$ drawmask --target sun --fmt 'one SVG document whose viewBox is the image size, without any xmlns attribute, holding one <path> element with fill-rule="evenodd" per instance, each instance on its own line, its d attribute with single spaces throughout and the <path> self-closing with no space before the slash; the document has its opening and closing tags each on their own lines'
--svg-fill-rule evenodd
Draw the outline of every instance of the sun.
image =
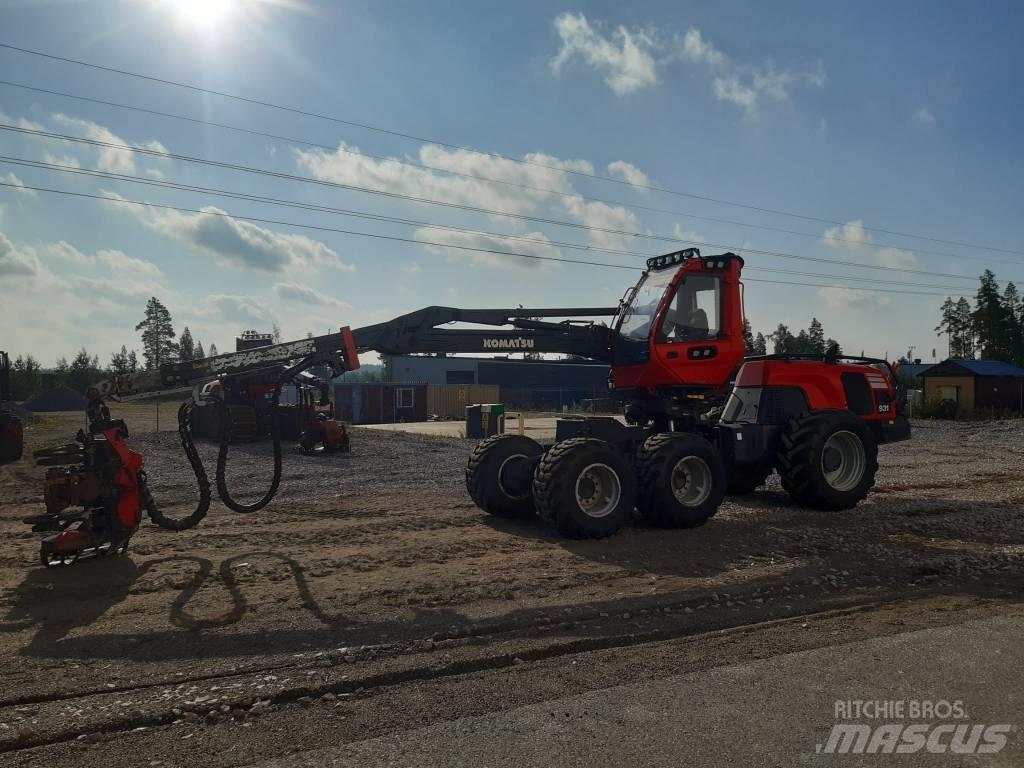
<svg viewBox="0 0 1024 768">
<path fill-rule="evenodd" d="M 209 28 L 217 26 L 233 9 L 235 5 L 235 0 L 174 0 L 178 11 L 183 19 L 197 26 Z"/>
</svg>

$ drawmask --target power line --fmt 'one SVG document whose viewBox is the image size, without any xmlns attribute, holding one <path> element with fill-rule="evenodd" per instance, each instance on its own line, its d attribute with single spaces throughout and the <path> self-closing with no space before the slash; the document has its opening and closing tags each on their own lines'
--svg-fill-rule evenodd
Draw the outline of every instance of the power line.
<svg viewBox="0 0 1024 768">
<path fill-rule="evenodd" d="M 689 240 L 671 236 L 601 227 L 560 220 L 431 199 L 401 193 L 375 189 L 248 166 L 93 139 L 26 128 L 0 123 L 0 130 L 133 152 L 153 156 L 259 175 L 404 200 L 494 216 L 498 216 L 620 236 L 738 251 L 782 258 L 848 266 L 859 268 L 944 277 L 963 280 L 974 280 L 967 276 L 899 267 L 863 264 L 851 261 L 805 256 L 784 252 L 749 248 L 705 241 Z"/>
<path fill-rule="evenodd" d="M 0 182 L 0 186 L 21 190 L 27 190 L 95 200 L 122 205 L 132 205 L 256 223 L 268 224 L 335 233 L 433 247 L 440 247 L 472 252 L 509 256 L 540 261 L 547 261 L 632 271 L 637 271 L 643 267 L 532 254 L 468 246 L 373 233 L 272 219 L 228 214 L 224 212 L 198 209 L 126 199 L 120 196 L 115 197 L 6 182 Z M 870 287 L 865 288 L 828 284 L 770 280 L 759 278 L 744 278 L 749 281 L 808 287 L 827 288 L 855 291 L 930 296 L 946 296 L 947 292 L 910 291 Z"/>
<path fill-rule="evenodd" d="M 381 162 L 391 162 L 417 169 L 448 174 L 452 176 L 544 193 L 559 197 L 577 199 L 586 202 L 596 202 L 628 209 L 669 215 L 704 221 L 803 237 L 817 240 L 823 236 L 820 234 L 697 214 L 611 199 L 595 197 L 465 172 L 399 158 L 369 153 L 347 147 L 328 145 L 306 139 L 281 135 L 214 121 L 60 91 L 0 79 L 0 86 L 4 86 L 162 117 L 269 139 L 307 146 L 331 152 L 340 152 Z M 931 255 L 954 259 L 964 258 L 960 255 L 942 251 L 914 248 L 916 254 Z M 829 241 L 866 246 L 876 245 L 869 241 L 829 235 Z"/>
<path fill-rule="evenodd" d="M 846 222 L 743 203 L 646 184 L 638 184 L 608 176 L 516 158 L 463 145 L 431 139 L 413 134 L 297 108 L 163 78 L 83 61 L 0 42 L 1 48 L 60 62 L 171 86 L 263 107 L 336 123 L 415 141 L 473 153 L 515 163 L 539 167 L 558 172 L 646 190 L 764 213 L 842 227 Z M 971 247 L 983 250 L 1014 255 L 1024 255 L 1022 251 L 923 235 L 876 227 L 864 227 L 865 231 L 962 247 Z"/>
<path fill-rule="evenodd" d="M 0 163 L 11 165 L 139 184 L 152 187 L 199 193 L 267 204 L 424 228 L 442 230 L 531 243 L 543 246 L 554 246 L 580 250 L 636 257 L 644 259 L 660 254 L 624 250 L 493 232 L 452 225 L 444 225 L 425 221 L 332 207 L 221 189 L 148 178 L 114 172 L 0 155 Z M 963 289 L 934 285 L 924 285 L 876 278 L 826 274 L 757 266 L 749 268 L 765 272 L 911 287 L 957 292 Z"/>
</svg>

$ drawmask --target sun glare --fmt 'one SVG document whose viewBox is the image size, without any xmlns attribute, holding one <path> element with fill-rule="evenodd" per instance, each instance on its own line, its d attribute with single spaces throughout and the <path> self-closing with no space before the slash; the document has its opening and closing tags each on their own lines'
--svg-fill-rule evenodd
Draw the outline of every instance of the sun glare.
<svg viewBox="0 0 1024 768">
<path fill-rule="evenodd" d="M 214 27 L 226 16 L 230 13 L 235 4 L 234 0 L 176 0 L 176 4 L 182 17 L 191 23 L 203 27 Z"/>
</svg>

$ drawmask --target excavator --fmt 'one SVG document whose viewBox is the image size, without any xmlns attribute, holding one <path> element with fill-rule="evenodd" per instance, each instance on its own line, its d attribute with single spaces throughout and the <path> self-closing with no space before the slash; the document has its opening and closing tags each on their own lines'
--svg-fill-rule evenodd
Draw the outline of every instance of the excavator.
<svg viewBox="0 0 1024 768">
<path fill-rule="evenodd" d="M 727 492 L 748 493 L 762 485 L 774 470 L 794 503 L 819 510 L 846 510 L 864 500 L 874 483 L 879 445 L 911 438 L 904 396 L 891 365 L 883 359 L 844 356 L 834 347 L 819 355 L 782 354 L 745 357 L 742 258 L 734 253 L 706 256 L 692 248 L 650 258 L 641 276 L 616 307 L 525 309 L 463 309 L 433 306 L 367 327 L 159 367 L 99 382 L 87 391 L 89 428 L 68 445 L 35 452 L 36 462 L 47 466 L 46 513 L 25 520 L 43 534 L 41 560 L 48 565 L 124 551 L 145 510 L 155 524 L 179 531 L 193 526 L 205 516 L 213 496 L 208 476 L 192 441 L 190 422 L 195 408 L 217 408 L 223 425 L 216 469 L 216 489 L 223 504 L 236 512 L 254 512 L 272 501 L 281 480 L 281 442 L 276 418 L 271 421 L 275 465 L 267 493 L 250 505 L 234 500 L 225 478 L 231 424 L 222 396 L 236 378 L 262 372 L 275 375 L 271 406 L 276 409 L 282 386 L 313 366 L 327 366 L 336 376 L 359 368 L 359 353 L 528 351 L 571 354 L 610 363 L 610 394 L 623 404 L 622 416 L 559 418 L 554 442 L 547 446 L 522 435 L 502 434 L 483 440 L 473 450 L 464 473 L 468 494 L 483 511 L 501 517 L 538 516 L 568 538 L 606 537 L 616 532 L 635 511 L 659 526 L 682 529 L 702 525 L 714 515 Z M 179 411 L 179 434 L 201 491 L 196 511 L 175 519 L 160 510 L 147 485 L 143 457 L 127 448 L 128 426 L 111 418 L 106 400 L 126 400 L 170 392 L 189 392 Z"/>
</svg>

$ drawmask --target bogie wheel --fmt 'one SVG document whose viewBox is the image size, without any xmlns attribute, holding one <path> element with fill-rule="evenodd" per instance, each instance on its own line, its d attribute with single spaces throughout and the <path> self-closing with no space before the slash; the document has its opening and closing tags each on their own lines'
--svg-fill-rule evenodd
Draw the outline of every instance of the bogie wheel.
<svg viewBox="0 0 1024 768">
<path fill-rule="evenodd" d="M 542 445 L 531 439 L 520 435 L 500 434 L 486 439 L 479 443 L 471 454 L 466 470 L 466 487 L 475 504 L 488 513 L 502 518 L 517 518 L 528 517 L 534 513 L 534 503 L 531 483 L 537 459 L 543 452 Z"/>
<path fill-rule="evenodd" d="M 565 536 L 572 538 L 602 538 L 612 535 L 628 520 L 635 506 L 636 492 L 635 473 L 626 456 L 604 441 L 591 438 L 573 438 L 556 444 L 545 453 L 534 474 L 533 493 L 538 515 Z"/>
<path fill-rule="evenodd" d="M 778 460 L 778 467 L 784 488 L 796 503 L 815 509 L 833 511 L 849 509 L 865 498 L 874 484 L 878 466 L 876 440 L 867 425 L 853 413 L 843 410 L 823 410 L 804 414 L 791 420 L 782 437 Z"/>
<path fill-rule="evenodd" d="M 637 459 L 637 471 L 639 483 L 638 509 L 645 518 L 660 526 L 670 528 L 689 528 L 701 526 L 716 513 L 726 491 L 726 475 L 720 456 L 711 444 L 700 435 L 689 433 L 662 433 L 648 438 L 641 447 Z"/>
<path fill-rule="evenodd" d="M 760 465 L 736 465 L 731 467 L 728 473 L 727 488 L 729 494 L 738 495 L 750 494 L 765 483 L 773 470 L 770 466 Z"/>
</svg>

